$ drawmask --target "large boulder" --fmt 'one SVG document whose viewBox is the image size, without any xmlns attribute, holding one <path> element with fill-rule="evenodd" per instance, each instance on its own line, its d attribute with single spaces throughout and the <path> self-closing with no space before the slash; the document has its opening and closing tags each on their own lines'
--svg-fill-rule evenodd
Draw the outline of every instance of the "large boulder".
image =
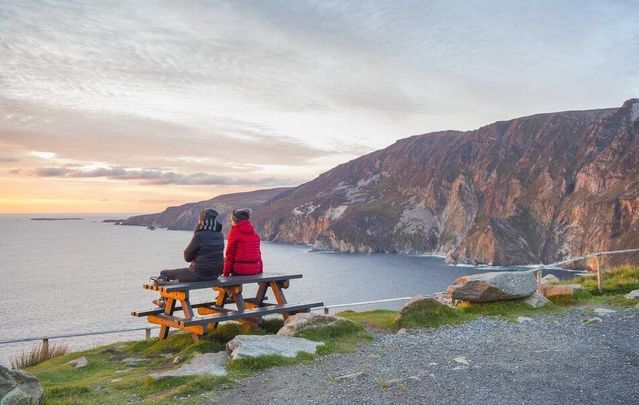
<svg viewBox="0 0 639 405">
<path fill-rule="evenodd" d="M 545 297 L 562 296 L 571 296 L 578 292 L 583 290 L 583 286 L 579 284 L 567 284 L 559 285 L 543 284 L 542 287 L 543 294 Z"/>
<path fill-rule="evenodd" d="M 304 331 L 312 329 L 327 327 L 353 324 L 353 322 L 344 318 L 327 315 L 307 313 L 299 313 L 288 318 L 281 329 L 277 333 L 278 336 L 295 336 Z"/>
<path fill-rule="evenodd" d="M 535 292 L 537 286 L 535 276 L 532 272 L 525 272 L 494 272 L 484 273 L 460 277 L 448 288 L 447 292 L 453 299 L 472 302 L 486 302 L 515 299 L 527 297 L 531 295 Z"/>
<path fill-rule="evenodd" d="M 31 374 L 21 370 L 10 370 L 0 365 L 0 404 L 5 405 L 23 405 L 42 404 L 43 389 L 36 377 Z"/>
<path fill-rule="evenodd" d="M 225 367 L 228 360 L 228 354 L 225 352 L 220 352 L 216 353 L 212 353 L 196 354 L 189 362 L 174 370 L 169 370 L 161 373 L 153 374 L 153 376 L 157 378 L 166 377 L 177 377 L 199 375 L 205 375 L 222 376 L 228 374 Z"/>
<path fill-rule="evenodd" d="M 299 353 L 304 352 L 313 354 L 316 353 L 317 347 L 324 343 L 311 341 L 303 338 L 287 336 L 269 335 L 239 335 L 228 342 L 226 347 L 232 359 L 251 358 L 267 355 L 279 355 L 285 357 L 296 357 Z"/>
</svg>

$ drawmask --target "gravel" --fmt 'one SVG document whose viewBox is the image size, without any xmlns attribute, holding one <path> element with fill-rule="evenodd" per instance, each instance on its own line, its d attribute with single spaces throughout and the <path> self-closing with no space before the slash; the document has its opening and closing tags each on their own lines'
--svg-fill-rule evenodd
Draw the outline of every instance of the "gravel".
<svg viewBox="0 0 639 405">
<path fill-rule="evenodd" d="M 635 310 L 618 310 L 600 323 L 586 324 L 584 320 L 592 317 L 592 311 L 573 310 L 563 314 L 539 316 L 521 324 L 492 318 L 482 318 L 470 323 L 431 330 L 412 330 L 400 335 L 376 332 L 374 343 L 364 346 L 354 353 L 323 356 L 314 363 L 269 369 L 242 380 L 224 392 L 214 402 L 248 404 L 262 403 L 295 404 L 305 403 L 320 404 L 354 403 L 379 404 L 395 401 L 402 403 L 489 403 L 493 404 L 564 403 L 639 403 L 639 313 Z"/>
</svg>

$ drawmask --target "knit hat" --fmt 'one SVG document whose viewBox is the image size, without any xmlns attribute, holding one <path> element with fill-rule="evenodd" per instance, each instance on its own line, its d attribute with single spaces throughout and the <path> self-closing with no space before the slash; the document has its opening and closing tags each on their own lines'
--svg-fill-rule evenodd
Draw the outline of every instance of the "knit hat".
<svg viewBox="0 0 639 405">
<path fill-rule="evenodd" d="M 221 230 L 221 225 L 216 220 L 219 214 L 216 210 L 212 209 L 204 209 L 200 211 L 198 218 L 198 222 L 196 226 L 196 231 L 217 231 Z"/>
<path fill-rule="evenodd" d="M 233 221 L 238 222 L 241 220 L 247 219 L 247 221 L 250 217 L 250 209 L 246 208 L 240 208 L 242 209 L 237 209 L 232 212 Z"/>
</svg>

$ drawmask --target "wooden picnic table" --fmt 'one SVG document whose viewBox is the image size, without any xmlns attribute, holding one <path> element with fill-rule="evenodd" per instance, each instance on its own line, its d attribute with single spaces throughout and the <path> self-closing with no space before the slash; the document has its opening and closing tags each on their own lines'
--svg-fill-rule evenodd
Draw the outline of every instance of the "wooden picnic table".
<svg viewBox="0 0 639 405">
<path fill-rule="evenodd" d="M 273 314 L 281 314 L 285 319 L 291 314 L 310 311 L 311 308 L 324 306 L 322 302 L 314 302 L 298 304 L 289 304 L 285 298 L 283 290 L 289 288 L 289 280 L 303 278 L 301 274 L 284 274 L 263 273 L 255 275 L 220 277 L 216 280 L 197 282 L 170 284 L 160 286 L 153 284 L 146 284 L 142 287 L 148 290 L 157 291 L 166 301 L 165 307 L 146 311 L 135 311 L 130 314 L 136 317 L 147 317 L 148 322 L 161 325 L 159 339 L 167 339 L 170 328 L 178 329 L 190 333 L 195 343 L 211 328 L 215 329 L 220 321 L 238 320 L 246 324 L 255 324 L 260 322 L 263 316 Z M 190 298 L 190 291 L 200 289 L 213 289 L 215 296 L 215 301 L 192 304 Z M 256 296 L 247 298 L 243 297 L 243 285 L 258 284 Z M 273 293 L 276 303 L 268 303 L 266 295 L 269 288 Z M 235 309 L 225 307 L 226 304 L 235 304 Z M 181 311 L 183 316 L 174 315 L 176 311 Z M 197 310 L 199 316 L 194 316 L 194 309 Z"/>
</svg>

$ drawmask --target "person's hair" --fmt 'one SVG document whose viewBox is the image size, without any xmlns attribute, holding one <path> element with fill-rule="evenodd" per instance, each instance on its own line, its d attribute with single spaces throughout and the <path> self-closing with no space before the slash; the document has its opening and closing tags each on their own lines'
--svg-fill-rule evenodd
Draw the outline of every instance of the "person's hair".
<svg viewBox="0 0 639 405">
<path fill-rule="evenodd" d="M 195 230 L 198 231 L 221 231 L 221 225 L 216 220 L 219 214 L 216 210 L 212 209 L 201 209 L 198 216 L 198 221 Z"/>
<path fill-rule="evenodd" d="M 232 215 L 233 221 L 238 222 L 245 219 L 248 220 L 250 217 L 250 210 L 246 208 L 241 208 L 243 209 L 237 209 L 232 212 Z"/>
</svg>

